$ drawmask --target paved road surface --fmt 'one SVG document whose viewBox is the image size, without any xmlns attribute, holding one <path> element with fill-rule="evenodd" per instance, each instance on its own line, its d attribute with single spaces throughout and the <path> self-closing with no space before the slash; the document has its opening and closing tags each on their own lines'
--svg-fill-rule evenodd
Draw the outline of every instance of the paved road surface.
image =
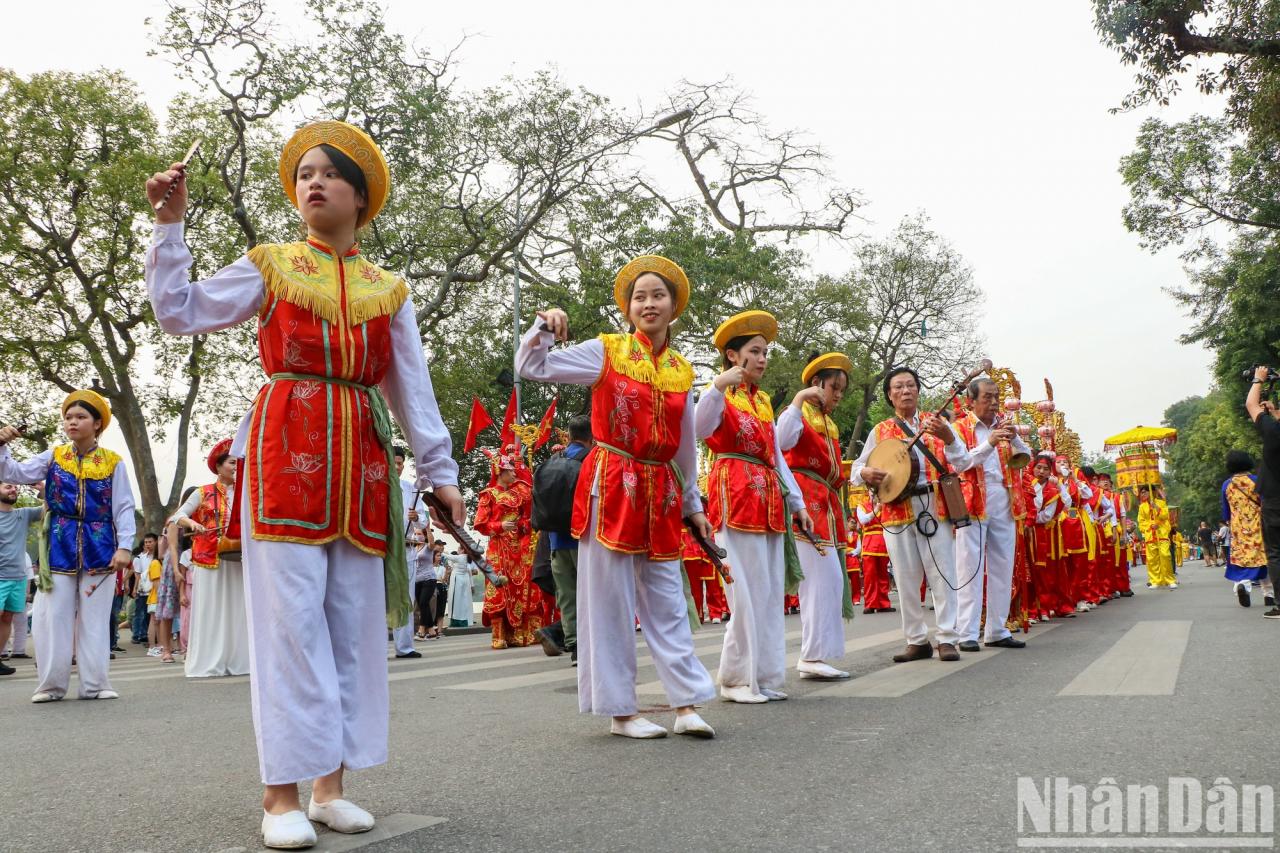
<svg viewBox="0 0 1280 853">
<path fill-rule="evenodd" d="M 423 660 L 392 662 L 392 763 L 352 777 L 347 792 L 382 820 L 378 837 L 323 836 L 320 849 L 565 851 L 586 850 L 684 851 L 745 849 L 954 851 L 1017 849 L 1017 777 L 1064 776 L 1091 785 L 1104 778 L 1163 787 L 1171 775 L 1275 785 L 1280 766 L 1275 730 L 1280 620 L 1262 620 L 1261 595 L 1249 610 L 1241 609 L 1219 571 L 1194 562 L 1183 569 L 1178 591 L 1147 591 L 1134 571 L 1136 598 L 1115 601 L 1090 614 L 1033 627 L 1026 650 L 984 650 L 952 665 L 934 661 L 891 667 L 888 656 L 900 647 L 898 613 L 859 617 L 849 627 L 849 683 L 788 682 L 792 700 L 760 706 L 710 705 L 704 713 L 720 735 L 709 743 L 676 737 L 642 743 L 607 736 L 607 722 L 576 714 L 575 678 L 566 658 L 546 659 L 538 648 L 495 652 L 477 635 L 422 643 Z M 35 674 L 29 666 L 0 681 L 0 723 L 8 797 L 0 816 L 0 848 L 29 850 L 208 851 L 258 848 L 258 790 L 246 678 L 193 681 L 134 650 L 111 670 L 119 701 L 29 705 Z M 642 701 L 659 707 L 664 701 L 638 635 Z M 708 625 L 695 637 L 707 666 L 716 666 L 722 628 Z M 787 645 L 793 661 L 799 642 L 798 617 L 787 617 Z"/>
</svg>

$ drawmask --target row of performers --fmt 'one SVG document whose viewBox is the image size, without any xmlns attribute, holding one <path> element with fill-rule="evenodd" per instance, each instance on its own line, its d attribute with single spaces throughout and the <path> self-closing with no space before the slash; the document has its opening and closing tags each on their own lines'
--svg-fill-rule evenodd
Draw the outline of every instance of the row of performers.
<svg viewBox="0 0 1280 853">
<path fill-rule="evenodd" d="M 184 163 L 152 175 L 145 187 L 157 220 L 143 268 L 155 319 L 171 335 L 205 335 L 248 321 L 256 323 L 259 362 L 268 376 L 230 447 L 240 466 L 226 536 L 241 539 L 251 660 L 251 700 L 264 791 L 262 829 L 267 847 L 298 847 L 316 843 L 310 819 L 342 832 L 368 831 L 375 818 L 344 795 L 344 773 L 386 762 L 389 715 L 385 631 L 406 623 L 410 611 L 402 526 L 404 497 L 396 482 L 390 419 L 394 415 L 413 453 L 420 487 L 433 489 L 437 520 L 465 521 L 451 444 L 435 400 L 412 298 L 404 279 L 371 263 L 359 250 L 356 232 L 376 218 L 391 189 L 391 174 L 378 147 L 359 127 L 325 120 L 298 129 L 278 160 L 281 186 L 307 226 L 307 240 L 261 245 L 203 281 L 192 281 L 184 224 L 187 196 Z M 759 385 L 776 325 L 766 313 L 750 312 L 723 324 L 715 337 L 726 367 L 695 404 L 693 369 L 669 344 L 669 327 L 687 306 L 691 284 L 677 263 L 644 255 L 626 264 L 614 280 L 615 297 L 627 331 L 556 349 L 570 330 L 563 310 L 545 310 L 521 341 L 516 368 L 527 379 L 592 386 L 593 447 L 585 458 L 572 514 L 577 553 L 578 694 L 581 711 L 612 717 L 611 732 L 628 737 L 659 737 L 668 730 L 637 715 L 635 622 L 638 617 L 670 705 L 676 709 L 675 733 L 705 738 L 715 734 L 696 708 L 716 697 L 716 686 L 694 651 L 679 560 L 682 519 L 726 549 L 735 580 L 720 680 L 729 697 L 784 699 L 785 662 L 781 605 L 787 574 L 799 579 L 802 625 L 800 675 L 820 679 L 846 676 L 826 662 L 844 656 L 842 602 L 846 575 L 836 545 L 846 538 L 839 435 L 830 417 L 848 382 L 850 360 L 836 352 L 813 359 L 803 371 L 804 388 L 776 419 Z M 939 621 L 938 639 L 943 659 L 954 659 L 957 628 L 955 552 L 983 551 L 989 579 L 1012 573 L 1014 528 L 1002 432 L 975 418 L 951 426 L 917 416 L 915 373 L 898 369 L 886 380 L 886 391 L 908 429 L 927 429 L 929 447 L 971 478 L 987 519 L 955 536 L 937 507 L 936 475 L 927 468 L 907 500 L 880 508 L 899 589 L 915 589 L 928 573 Z M 56 555 L 57 569 L 83 591 L 118 558 L 104 541 L 101 560 L 77 553 Z M 908 661 L 931 651 L 920 602 L 909 594 L 900 598 Z M 696 438 L 703 438 L 715 454 L 706 511 L 696 484 Z M 994 580 L 988 593 L 988 642 L 1010 643 Z M 863 456 L 848 473 L 854 483 L 874 484 L 881 474 Z M 885 421 L 867 442 L 904 434 L 896 421 Z M 83 506 L 59 509 L 72 525 L 88 524 Z M 310 802 L 303 811 L 297 782 L 312 780 Z M 792 551 L 787 533 L 802 532 Z"/>
</svg>

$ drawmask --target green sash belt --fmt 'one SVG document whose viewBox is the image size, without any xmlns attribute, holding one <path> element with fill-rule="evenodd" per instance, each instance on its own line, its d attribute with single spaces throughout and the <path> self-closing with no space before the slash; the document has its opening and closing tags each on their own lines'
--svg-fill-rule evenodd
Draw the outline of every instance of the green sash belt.
<svg viewBox="0 0 1280 853">
<path fill-rule="evenodd" d="M 784 522 L 784 591 L 788 596 L 797 594 L 799 584 L 804 578 L 803 570 L 799 559 L 797 546 L 793 529 L 790 523 Z M 790 515 L 786 510 L 786 501 L 790 491 L 776 468 L 758 458 L 743 454 L 726 452 L 714 454 L 713 460 L 722 458 L 739 460 L 769 468 L 777 478 L 784 506 L 784 518 Z"/>
<path fill-rule="evenodd" d="M 835 545 L 841 565 L 841 569 L 844 580 L 844 590 L 842 606 L 842 617 L 847 620 L 854 618 L 854 610 L 852 602 L 852 592 L 849 576 L 846 570 L 845 554 L 847 547 L 845 543 L 836 543 Z M 842 516 L 844 513 L 844 505 L 839 491 L 828 481 L 815 471 L 807 468 L 791 468 L 792 472 L 805 477 L 822 485 L 840 501 Z"/>
<path fill-rule="evenodd" d="M 287 372 L 270 374 L 270 380 L 315 381 L 347 387 L 365 394 L 369 403 L 376 435 L 385 452 L 388 466 L 388 529 L 384 561 L 384 579 L 387 625 L 393 629 L 403 626 L 411 617 L 413 605 L 410 600 L 404 537 L 398 526 L 404 516 L 403 499 L 396 471 L 391 429 L 391 418 L 384 398 L 378 388 L 339 378 Z"/>
</svg>

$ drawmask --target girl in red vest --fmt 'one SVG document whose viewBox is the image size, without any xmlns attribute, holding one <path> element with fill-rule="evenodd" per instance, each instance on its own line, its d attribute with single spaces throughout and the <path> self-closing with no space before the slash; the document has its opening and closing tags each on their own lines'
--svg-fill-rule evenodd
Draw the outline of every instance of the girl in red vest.
<svg viewBox="0 0 1280 853">
<path fill-rule="evenodd" d="M 722 697 L 728 701 L 752 704 L 785 699 L 785 621 L 782 609 L 785 567 L 784 542 L 790 515 L 806 530 L 813 530 L 801 493 L 778 444 L 770 398 L 759 386 L 767 364 L 768 346 L 777 336 L 777 321 L 770 313 L 752 309 L 727 320 L 715 331 L 714 342 L 727 368 L 702 393 L 696 409 L 696 430 L 714 454 L 708 480 L 710 522 L 717 532 L 718 543 L 726 550 L 735 581 L 727 589 L 732 617 L 725 638 L 718 674 Z"/>
<path fill-rule="evenodd" d="M 244 592 L 244 578 L 239 541 L 226 536 L 231 514 L 231 496 L 234 492 L 236 460 L 231 454 L 232 440 L 228 438 L 218 443 L 209 453 L 206 464 L 218 479 L 213 483 L 194 489 L 172 519 L 191 534 L 192 585 L 190 638 L 185 663 L 185 675 L 193 678 L 244 675 L 251 671 Z"/>
<path fill-rule="evenodd" d="M 708 738 L 715 734 L 693 707 L 715 697 L 714 683 L 694 652 L 680 562 L 682 516 L 686 516 L 709 540 L 712 534 L 697 486 L 692 366 L 669 346 L 669 326 L 687 306 L 690 286 L 682 268 L 666 258 L 646 254 L 627 263 L 615 278 L 614 300 L 634 331 L 610 334 L 553 353 L 554 341 L 568 339 L 568 319 L 561 309 L 543 311 L 523 339 L 515 363 L 523 378 L 591 386 L 592 428 L 596 443 L 583 461 L 575 498 L 572 533 L 579 541 L 577 637 L 579 706 L 582 712 L 613 717 L 611 733 L 632 738 L 663 738 L 668 730 L 637 715 L 635 621 L 637 616 L 670 705 L 676 709 L 675 733 Z"/>
<path fill-rule="evenodd" d="M 896 612 L 889 599 L 889 587 L 888 556 L 883 525 L 881 521 L 878 507 L 874 505 L 870 491 L 863 486 L 856 489 L 857 498 L 855 510 L 861 531 L 861 556 L 864 614 L 880 612 Z"/>
<path fill-rule="evenodd" d="M 285 244 L 260 244 L 206 281 L 191 283 L 182 223 L 187 199 L 183 163 L 155 175 L 145 185 L 157 222 L 144 265 L 155 319 L 170 334 L 203 335 L 256 318 L 260 362 L 269 377 L 237 432 L 230 454 L 245 462 L 230 526 L 246 525 L 242 540 L 251 654 L 251 698 L 264 790 L 262 829 L 266 846 L 298 848 L 317 842 L 309 818 L 342 833 L 371 830 L 374 817 L 343 797 L 343 773 L 386 762 L 388 728 L 387 627 L 404 625 L 411 611 L 404 548 L 401 494 L 395 471 L 389 408 L 413 449 L 421 485 L 432 485 L 458 525 L 465 517 L 449 435 L 439 416 L 408 287 L 403 281 L 360 255 L 356 231 L 376 217 L 390 190 L 390 173 L 380 150 L 362 130 L 341 121 L 323 121 L 304 126 L 286 143 L 279 162 L 280 183 L 307 226 L 307 240 Z M 313 779 L 310 806 L 303 813 L 296 783 Z"/>
<path fill-rule="evenodd" d="M 812 523 L 814 537 L 825 549 L 824 555 L 806 540 L 796 541 L 804 577 L 799 586 L 802 629 L 800 657 L 797 668 L 803 678 L 830 679 L 849 678 L 849 673 L 828 665 L 825 661 L 845 656 L 843 614 L 845 571 L 836 544 L 843 544 L 847 534 L 840 488 L 844 481 L 838 429 L 829 415 L 840 403 L 852 369 L 851 361 L 841 352 L 812 357 L 802 373 L 803 388 L 778 420 L 778 440 L 789 468 L 795 475 Z"/>
</svg>

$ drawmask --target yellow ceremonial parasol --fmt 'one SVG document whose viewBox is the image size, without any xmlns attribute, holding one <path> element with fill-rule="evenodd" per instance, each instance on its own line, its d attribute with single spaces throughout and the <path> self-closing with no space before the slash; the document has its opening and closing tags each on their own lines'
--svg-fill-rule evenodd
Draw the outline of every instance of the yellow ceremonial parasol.
<svg viewBox="0 0 1280 853">
<path fill-rule="evenodd" d="M 1128 445 L 1150 443 L 1171 444 L 1175 442 L 1177 437 L 1177 430 L 1169 427 L 1153 427 L 1139 426 L 1105 439 L 1104 449 L 1112 449 Z"/>
</svg>

